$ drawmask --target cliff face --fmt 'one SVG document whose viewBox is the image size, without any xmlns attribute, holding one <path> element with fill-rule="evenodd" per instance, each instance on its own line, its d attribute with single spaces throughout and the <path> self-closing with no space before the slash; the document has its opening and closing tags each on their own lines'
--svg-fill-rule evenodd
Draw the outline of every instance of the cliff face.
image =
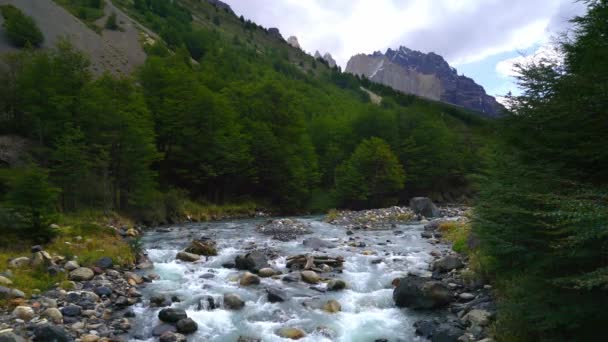
<svg viewBox="0 0 608 342">
<path fill-rule="evenodd" d="M 493 117 L 499 116 L 503 108 L 492 96 L 487 95 L 483 87 L 477 84 L 470 78 L 458 75 L 457 71 L 446 62 L 441 56 L 431 52 L 427 54 L 402 47 L 397 50 L 388 49 L 385 54 L 377 52 L 371 55 L 360 54 L 352 57 L 349 61 L 345 71 L 357 75 L 365 76 L 371 80 L 404 92 L 457 105 L 481 112 L 488 116 Z"/>
</svg>

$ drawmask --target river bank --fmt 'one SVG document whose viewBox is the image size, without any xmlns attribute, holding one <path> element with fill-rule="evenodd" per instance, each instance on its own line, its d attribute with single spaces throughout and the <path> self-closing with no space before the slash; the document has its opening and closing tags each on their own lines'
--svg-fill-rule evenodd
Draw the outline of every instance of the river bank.
<svg viewBox="0 0 608 342">
<path fill-rule="evenodd" d="M 28 337 L 42 341 L 52 334 L 60 340 L 105 341 L 178 341 L 183 339 L 221 341 L 283 341 L 283 337 L 297 335 L 308 341 L 383 341 L 438 340 L 443 335 L 463 341 L 481 341 L 487 334 L 487 326 L 493 315 L 492 307 L 487 306 L 490 288 L 479 283 L 472 284 L 467 274 L 467 258 L 457 257 L 456 267 L 438 268 L 454 255 L 442 240 L 440 222 L 458 220 L 464 213 L 463 208 L 441 208 L 438 218 L 429 220 L 404 207 L 362 212 L 340 212 L 327 218 L 311 217 L 278 220 L 256 219 L 174 225 L 142 232 L 140 245 L 147 253 L 140 254 L 132 265 L 115 264 L 102 257 L 83 269 L 71 262 L 57 260 L 56 265 L 64 270 L 68 281 L 50 290 L 33 294 L 28 300 L 11 292 L 11 308 L 0 315 L 0 333 L 20 341 L 17 336 Z M 395 293 L 403 293 L 414 278 L 409 274 L 443 284 L 448 294 L 443 304 L 422 309 L 406 302 L 406 309 L 399 308 L 403 302 Z M 191 249 L 195 240 L 214 249 Z M 486 308 L 488 315 L 476 311 Z M 168 313 L 180 319 L 167 318 Z"/>
</svg>

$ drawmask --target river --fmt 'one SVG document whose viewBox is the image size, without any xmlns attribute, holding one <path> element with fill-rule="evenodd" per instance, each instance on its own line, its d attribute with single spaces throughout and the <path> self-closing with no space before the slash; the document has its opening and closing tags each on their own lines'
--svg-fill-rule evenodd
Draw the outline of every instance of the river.
<svg viewBox="0 0 608 342">
<path fill-rule="evenodd" d="M 429 275 L 428 267 L 434 258 L 428 253 L 439 248 L 420 236 L 424 224 L 402 224 L 387 230 L 356 230 L 349 237 L 345 228 L 323 222 L 321 217 L 297 218 L 309 223 L 313 232 L 288 242 L 274 240 L 256 231 L 256 226 L 266 219 L 254 219 L 180 225 L 149 231 L 142 237 L 142 243 L 155 265 L 153 272 L 161 277 L 141 290 L 145 299 L 133 309 L 137 315 L 132 341 L 157 341 L 151 334 L 152 328 L 160 323 L 157 316 L 160 309 L 148 307 L 150 296 L 161 294 L 180 299 L 171 306 L 185 309 L 189 317 L 198 322 L 198 331 L 189 337 L 188 341 L 237 341 L 239 337 L 256 338 L 265 341 L 288 341 L 274 334 L 279 328 L 294 327 L 304 330 L 307 335 L 302 341 L 325 341 L 366 342 L 379 340 L 394 341 L 425 341 L 414 333 L 413 322 L 439 313 L 422 313 L 395 307 L 392 297 L 392 280 L 407 274 Z M 348 288 L 341 291 L 324 291 L 324 284 L 316 287 L 300 282 L 284 282 L 280 279 L 262 278 L 261 284 L 246 287 L 240 286 L 237 280 L 242 271 L 222 267 L 223 263 L 234 262 L 235 257 L 256 248 L 271 248 L 280 256 L 269 263 L 276 269 L 288 274 L 286 259 L 289 255 L 312 253 L 313 249 L 303 246 L 303 240 L 314 236 L 330 241 L 335 247 L 321 249 L 320 253 L 335 256 L 341 255 L 345 260 L 342 273 L 321 275 L 341 279 L 347 282 Z M 198 263 L 187 263 L 175 260 L 176 253 L 186 247 L 192 240 L 203 236 L 216 240 L 219 255 Z M 237 293 L 246 303 L 245 308 L 236 312 L 219 308 L 212 310 L 199 309 L 200 298 L 210 295 L 219 303 L 225 293 Z M 269 286 L 282 289 L 287 292 L 289 300 L 279 303 L 268 303 L 265 289 Z M 330 299 L 336 299 L 341 305 L 343 311 L 332 314 L 316 308 L 315 303 L 324 303 Z M 360 247 L 348 246 L 354 242 Z"/>
</svg>

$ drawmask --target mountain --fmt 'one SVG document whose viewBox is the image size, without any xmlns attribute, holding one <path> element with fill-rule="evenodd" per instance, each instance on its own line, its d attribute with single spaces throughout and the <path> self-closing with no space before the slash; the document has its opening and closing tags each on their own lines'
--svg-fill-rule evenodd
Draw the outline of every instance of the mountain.
<svg viewBox="0 0 608 342">
<path fill-rule="evenodd" d="M 386 85 L 400 91 L 456 105 L 483 113 L 487 116 L 492 117 L 500 116 L 503 108 L 494 97 L 487 95 L 483 87 L 479 85 L 472 79 L 462 75 L 458 75 L 457 70 L 449 65 L 442 56 L 432 52 L 427 54 L 404 47 L 401 47 L 397 50 L 388 49 L 385 54 L 378 52 L 369 55 L 361 54 L 353 56 L 348 62 L 345 72 L 366 77 L 372 81 Z"/>
<path fill-rule="evenodd" d="M 314 58 L 317 59 L 321 59 L 327 62 L 328 66 L 331 68 L 335 67 L 337 64 L 335 60 L 331 54 L 330 53 L 326 53 L 322 55 L 321 54 L 318 50 L 317 50 L 314 55 Z"/>
<path fill-rule="evenodd" d="M 50 0 L 0 0 L 0 5 L 10 4 L 16 6 L 26 14 L 34 19 L 45 36 L 43 48 L 50 48 L 55 46 L 60 40 L 67 39 L 78 49 L 86 53 L 91 58 L 92 68 L 95 73 L 109 72 L 115 74 L 130 74 L 138 66 L 144 63 L 147 57 L 141 42 L 148 41 L 154 41 L 158 39 L 158 35 L 139 24 L 109 1 L 105 7 L 97 11 L 96 18 L 86 21 L 77 19 L 68 9 L 78 10 L 72 7 L 65 8 Z M 0 54 L 19 51 L 11 45 L 6 36 L 0 32 Z M 111 13 L 115 13 L 119 24 L 119 30 L 110 30 L 104 29 L 104 23 Z M 4 20 L 0 15 L 0 28 Z"/>
</svg>

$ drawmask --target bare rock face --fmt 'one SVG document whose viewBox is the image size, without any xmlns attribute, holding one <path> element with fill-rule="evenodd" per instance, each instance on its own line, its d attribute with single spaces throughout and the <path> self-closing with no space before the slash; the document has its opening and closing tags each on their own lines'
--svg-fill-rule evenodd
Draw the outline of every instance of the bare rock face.
<svg viewBox="0 0 608 342">
<path fill-rule="evenodd" d="M 331 68 L 335 67 L 337 64 L 335 60 L 331 54 L 329 53 L 325 53 L 322 58 L 326 61 Z"/>
<path fill-rule="evenodd" d="M 287 40 L 288 44 L 295 48 L 300 49 L 301 49 L 301 47 L 298 41 L 297 37 L 293 36 L 290 36 Z"/>
<path fill-rule="evenodd" d="M 432 52 L 427 54 L 403 47 L 396 50 L 388 49 L 386 53 L 376 52 L 370 55 L 361 54 L 352 57 L 347 64 L 346 71 L 353 74 L 365 76 L 371 80 L 404 92 L 457 105 L 480 112 L 490 117 L 499 117 L 504 108 L 498 103 L 494 97 L 487 95 L 483 87 L 470 78 L 461 75 L 443 59 L 443 57 Z"/>
</svg>

